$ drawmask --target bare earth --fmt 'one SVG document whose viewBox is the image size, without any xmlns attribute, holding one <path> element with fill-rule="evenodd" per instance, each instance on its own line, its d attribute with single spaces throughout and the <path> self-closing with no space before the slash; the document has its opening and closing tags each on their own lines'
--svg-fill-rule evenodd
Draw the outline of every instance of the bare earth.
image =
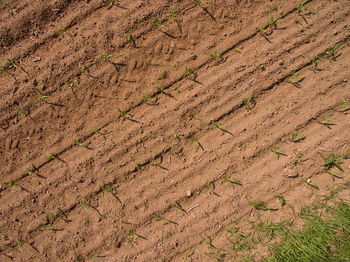
<svg viewBox="0 0 350 262">
<path fill-rule="evenodd" d="M 303 205 L 310 204 L 335 185 L 350 179 L 350 160 L 346 157 L 339 158 L 343 172 L 335 167 L 331 169 L 335 177 L 325 171 L 323 158 L 332 153 L 342 156 L 350 152 L 350 6 L 348 0 L 312 0 L 297 11 L 298 1 L 253 0 L 229 1 L 204 1 L 198 6 L 195 1 L 152 1 L 62 0 L 50 1 L 8 0 L 10 6 L 0 10 L 0 63 L 5 67 L 0 74 L 0 164 L 1 168 L 0 209 L 0 261 L 216 261 L 238 261 L 237 255 L 231 250 L 227 229 L 233 226 L 244 229 L 259 214 L 264 221 L 297 220 L 297 213 Z M 276 210 L 256 210 L 249 204 L 254 201 L 262 201 Z M 269 255 L 265 247 L 250 252 L 257 252 L 257 258 Z M 281 206 L 276 195 L 283 195 L 288 205 Z M 271 25 L 271 12 L 274 18 L 282 18 L 276 26 Z M 258 31 L 267 20 L 270 24 L 263 33 Z M 189 70 L 186 76 L 185 63 Z"/>
</svg>

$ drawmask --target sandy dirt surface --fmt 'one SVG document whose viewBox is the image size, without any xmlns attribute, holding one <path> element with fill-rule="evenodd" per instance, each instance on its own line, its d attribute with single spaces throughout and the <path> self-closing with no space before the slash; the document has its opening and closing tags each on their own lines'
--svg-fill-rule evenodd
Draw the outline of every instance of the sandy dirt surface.
<svg viewBox="0 0 350 262">
<path fill-rule="evenodd" d="M 237 253 L 232 252 L 228 228 L 243 228 L 259 214 L 265 221 L 285 219 L 297 220 L 297 213 L 303 205 L 311 203 L 335 185 L 350 179 L 350 116 L 350 6 L 347 0 L 313 0 L 298 9 L 299 1 L 251 0 L 224 1 L 218 0 L 197 2 L 188 0 L 172 1 L 156 0 L 152 1 L 62 0 L 50 1 L 8 0 L 8 6 L 0 9 L 0 80 L 0 163 L 1 167 L 0 212 L 0 261 L 238 261 Z M 344 171 L 331 167 L 332 175 L 326 172 L 323 158 L 334 152 Z M 275 210 L 254 210 L 253 201 L 263 201 Z M 268 255 L 267 250 L 262 248 L 251 251 L 258 253 L 256 258 Z M 288 204 L 281 207 L 277 195 L 283 196 Z M 281 19 L 273 26 L 273 19 Z"/>
</svg>

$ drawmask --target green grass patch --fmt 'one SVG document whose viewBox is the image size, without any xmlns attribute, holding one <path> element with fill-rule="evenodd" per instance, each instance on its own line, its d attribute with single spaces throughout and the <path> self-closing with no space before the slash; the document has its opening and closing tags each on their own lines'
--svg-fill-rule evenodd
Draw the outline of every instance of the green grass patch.
<svg viewBox="0 0 350 262">
<path fill-rule="evenodd" d="M 270 247 L 270 257 L 265 261 L 281 261 L 285 262 L 308 261 L 349 261 L 350 255 L 350 206 L 348 203 L 341 201 L 333 207 L 327 206 L 326 209 L 325 215 L 312 208 L 307 208 L 303 210 L 302 217 L 306 223 L 304 228 L 301 230 L 294 230 L 290 228 L 284 231 L 284 236 L 281 242 Z"/>
</svg>

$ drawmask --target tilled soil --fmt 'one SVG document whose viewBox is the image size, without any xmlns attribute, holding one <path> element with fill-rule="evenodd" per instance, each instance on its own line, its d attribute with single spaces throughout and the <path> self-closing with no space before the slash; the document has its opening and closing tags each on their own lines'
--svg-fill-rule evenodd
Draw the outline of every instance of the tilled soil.
<svg viewBox="0 0 350 262">
<path fill-rule="evenodd" d="M 258 214 L 266 221 L 278 221 L 285 218 L 297 221 L 297 213 L 303 205 L 312 203 L 332 187 L 349 179 L 350 125 L 349 119 L 350 101 L 350 6 L 347 0 L 313 0 L 298 9 L 299 1 L 265 1 L 261 0 L 221 1 L 141 1 L 78 1 L 58 0 L 47 4 L 43 1 L 15 0 L 0 10 L 1 79 L 0 100 L 0 146 L 1 182 L 0 197 L 1 261 L 216 261 L 238 261 L 238 256 L 231 250 L 227 228 L 243 228 Z M 334 152 L 343 170 L 333 167 L 330 174 L 326 172 L 323 158 Z M 255 210 L 250 203 L 261 200 L 275 210 Z M 249 251 L 257 254 L 257 258 L 269 255 L 264 247 Z M 277 195 L 283 195 L 288 204 L 281 207 Z M 272 26 L 272 19 L 282 19 Z"/>
</svg>

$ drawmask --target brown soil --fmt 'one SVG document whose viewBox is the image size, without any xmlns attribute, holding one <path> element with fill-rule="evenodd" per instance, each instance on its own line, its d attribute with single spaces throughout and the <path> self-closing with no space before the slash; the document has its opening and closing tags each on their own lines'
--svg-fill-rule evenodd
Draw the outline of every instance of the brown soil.
<svg viewBox="0 0 350 262">
<path fill-rule="evenodd" d="M 227 229 L 232 225 L 243 228 L 258 212 L 264 220 L 296 219 L 299 208 L 316 200 L 318 195 L 326 194 L 331 186 L 349 180 L 350 160 L 342 159 L 343 173 L 334 168 L 333 172 L 341 173 L 345 180 L 332 176 L 324 171 L 322 155 L 327 156 L 332 152 L 342 156 L 350 151 L 349 101 L 350 97 L 350 6 L 347 1 L 314 0 L 306 3 L 302 10 L 296 10 L 299 1 L 248 0 L 234 1 L 204 1 L 198 6 L 195 1 L 140 1 L 62 0 L 50 1 L 8 0 L 9 7 L 0 10 L 0 57 L 5 69 L 1 72 L 0 109 L 0 148 L 1 182 L 0 197 L 1 261 L 185 261 L 237 260 L 227 238 Z M 249 202 L 260 200 L 279 209 L 274 211 L 255 211 Z M 284 19 L 261 34 L 257 31 L 270 16 Z M 279 207 L 277 195 L 283 195 L 289 205 Z M 208 246 L 208 240 L 226 256 L 215 258 L 215 248 Z M 224 181 L 229 178 L 240 180 L 241 186 Z M 301 178 L 309 179 L 318 186 L 318 191 Z M 291 138 L 294 131 L 303 131 L 293 142 Z M 330 47 L 339 44 L 334 55 L 329 55 Z M 152 99 L 142 103 L 143 91 Z M 258 256 L 267 256 L 267 250 L 261 249 Z M 185 64 L 189 66 L 190 76 L 185 76 Z M 213 60 L 216 47 L 221 56 Z M 117 107 L 124 111 L 127 117 L 121 117 Z M 317 67 L 311 60 L 318 58 Z M 164 92 L 159 91 L 156 87 L 164 87 Z M 156 26 L 157 15 L 160 26 Z M 171 18 L 172 9 L 176 16 Z"/>
</svg>

